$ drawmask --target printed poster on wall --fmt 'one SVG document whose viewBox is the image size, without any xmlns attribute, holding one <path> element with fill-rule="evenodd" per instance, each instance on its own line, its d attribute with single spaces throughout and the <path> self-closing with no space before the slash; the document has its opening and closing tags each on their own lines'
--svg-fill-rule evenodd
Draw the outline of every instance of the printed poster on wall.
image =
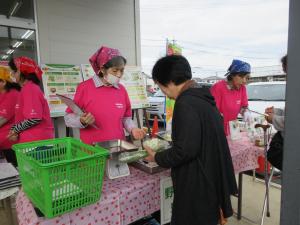
<svg viewBox="0 0 300 225">
<path fill-rule="evenodd" d="M 84 81 L 85 81 L 91 78 L 95 75 L 95 73 L 91 65 L 89 64 L 81 64 L 82 76 Z"/>
<path fill-rule="evenodd" d="M 125 87 L 128 93 L 131 103 L 132 110 L 133 109 L 137 109 L 149 107 L 150 105 L 148 101 L 146 90 L 145 80 L 139 67 L 131 66 L 126 66 L 123 77 L 122 76 L 121 82 Z"/>
<path fill-rule="evenodd" d="M 146 88 L 145 81 L 142 75 L 141 70 L 139 67 L 133 66 L 126 66 L 123 77 L 122 76 L 121 82 L 125 87 L 128 93 L 131 103 L 132 110 L 133 109 L 137 109 L 149 107 L 150 105 L 147 98 Z M 90 78 L 95 74 L 90 64 L 82 64 L 81 67 L 84 81 Z"/>
<path fill-rule="evenodd" d="M 82 82 L 82 76 L 80 66 L 73 65 L 59 64 L 46 64 L 42 65 L 43 75 L 43 80 L 44 92 L 49 104 L 51 115 L 53 117 L 63 116 L 65 114 L 66 106 L 55 94 L 60 94 L 68 97 L 73 99 L 75 94 L 77 85 Z"/>
</svg>

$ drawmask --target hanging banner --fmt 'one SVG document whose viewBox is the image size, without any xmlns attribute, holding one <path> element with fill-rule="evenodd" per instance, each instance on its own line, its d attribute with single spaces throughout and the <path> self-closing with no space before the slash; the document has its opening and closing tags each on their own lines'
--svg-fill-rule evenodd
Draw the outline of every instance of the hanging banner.
<svg viewBox="0 0 300 225">
<path fill-rule="evenodd" d="M 55 64 L 45 64 L 41 67 L 44 73 L 43 76 L 43 80 L 44 92 L 49 104 L 51 115 L 51 117 L 57 117 L 65 115 L 66 105 L 55 95 L 58 94 L 63 95 L 72 99 L 73 99 L 77 88 L 78 84 L 82 82 L 82 76 L 81 72 L 80 67 L 75 65 Z"/>
<path fill-rule="evenodd" d="M 167 50 L 167 55 L 182 55 L 182 48 L 178 45 L 174 43 L 168 43 Z"/>
<path fill-rule="evenodd" d="M 171 178 L 172 177 L 162 177 L 160 181 L 160 198 L 161 212 L 160 210 L 161 216 L 161 225 L 166 224 L 171 222 L 172 211 L 172 207 L 174 195 L 173 184 Z"/>
<path fill-rule="evenodd" d="M 172 121 L 173 113 L 174 109 L 175 101 L 170 99 L 167 97 L 166 98 L 166 132 L 167 130 L 170 134 L 171 133 Z"/>
</svg>

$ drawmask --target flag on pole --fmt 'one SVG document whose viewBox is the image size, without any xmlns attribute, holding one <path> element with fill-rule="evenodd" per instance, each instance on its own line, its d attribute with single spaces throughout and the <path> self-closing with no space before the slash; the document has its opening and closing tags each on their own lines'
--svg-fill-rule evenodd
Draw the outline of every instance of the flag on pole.
<svg viewBox="0 0 300 225">
<path fill-rule="evenodd" d="M 167 48 L 167 55 L 182 55 L 182 48 L 178 45 L 175 43 L 168 43 Z"/>
</svg>

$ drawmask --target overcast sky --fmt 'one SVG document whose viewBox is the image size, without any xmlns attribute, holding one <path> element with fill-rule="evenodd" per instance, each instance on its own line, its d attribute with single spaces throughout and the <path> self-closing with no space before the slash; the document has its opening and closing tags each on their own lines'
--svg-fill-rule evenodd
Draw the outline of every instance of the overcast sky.
<svg viewBox="0 0 300 225">
<path fill-rule="evenodd" d="M 223 71 L 227 69 L 233 58 L 244 60 L 248 62 L 254 67 L 278 65 L 281 57 L 286 53 L 287 49 L 288 23 L 288 0 L 140 0 L 142 59 L 142 65 L 145 72 L 150 72 L 156 60 L 165 54 L 165 49 L 166 37 L 170 40 L 175 40 L 179 45 L 183 47 L 183 54 L 190 62 L 192 67 L 197 67 L 196 69 L 201 73 L 201 77 L 214 74 L 217 71 Z"/>
</svg>

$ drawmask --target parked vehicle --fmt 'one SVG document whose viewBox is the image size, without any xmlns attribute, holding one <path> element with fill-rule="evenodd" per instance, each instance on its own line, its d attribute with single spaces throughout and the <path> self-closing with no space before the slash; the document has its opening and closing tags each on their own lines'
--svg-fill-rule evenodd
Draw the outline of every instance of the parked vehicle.
<svg viewBox="0 0 300 225">
<path fill-rule="evenodd" d="M 249 109 L 260 113 L 264 113 L 266 108 L 274 106 L 274 108 L 279 108 L 283 109 L 285 106 L 285 96 L 286 82 L 284 81 L 280 81 L 276 82 L 264 82 L 250 83 L 247 87 Z M 276 133 L 276 130 L 272 125 L 272 133 Z M 259 116 L 258 114 L 252 113 L 253 117 L 255 117 Z"/>
<path fill-rule="evenodd" d="M 164 122 L 166 114 L 165 113 L 165 101 L 166 97 L 165 96 L 160 89 L 152 96 L 148 96 L 148 100 L 150 104 L 150 107 L 145 111 L 147 111 L 149 120 L 153 120 L 155 116 L 157 116 L 159 121 Z"/>
<path fill-rule="evenodd" d="M 152 96 L 151 95 L 149 96 L 148 94 L 148 100 L 150 104 L 150 107 L 146 110 L 148 114 L 149 120 L 153 120 L 154 119 L 154 115 L 158 117 L 158 121 L 163 122 L 164 122 L 166 117 L 165 106 L 166 97 L 165 96 L 160 89 Z M 210 83 L 209 83 L 198 82 L 198 83 L 200 86 L 209 88 L 213 85 Z"/>
<path fill-rule="evenodd" d="M 266 112 L 265 111 L 265 108 L 273 106 L 276 108 L 284 108 L 285 106 L 285 96 L 286 82 L 284 81 L 280 81 L 276 82 L 263 82 L 251 83 L 247 85 L 248 100 L 249 104 L 249 109 L 262 113 Z"/>
</svg>

